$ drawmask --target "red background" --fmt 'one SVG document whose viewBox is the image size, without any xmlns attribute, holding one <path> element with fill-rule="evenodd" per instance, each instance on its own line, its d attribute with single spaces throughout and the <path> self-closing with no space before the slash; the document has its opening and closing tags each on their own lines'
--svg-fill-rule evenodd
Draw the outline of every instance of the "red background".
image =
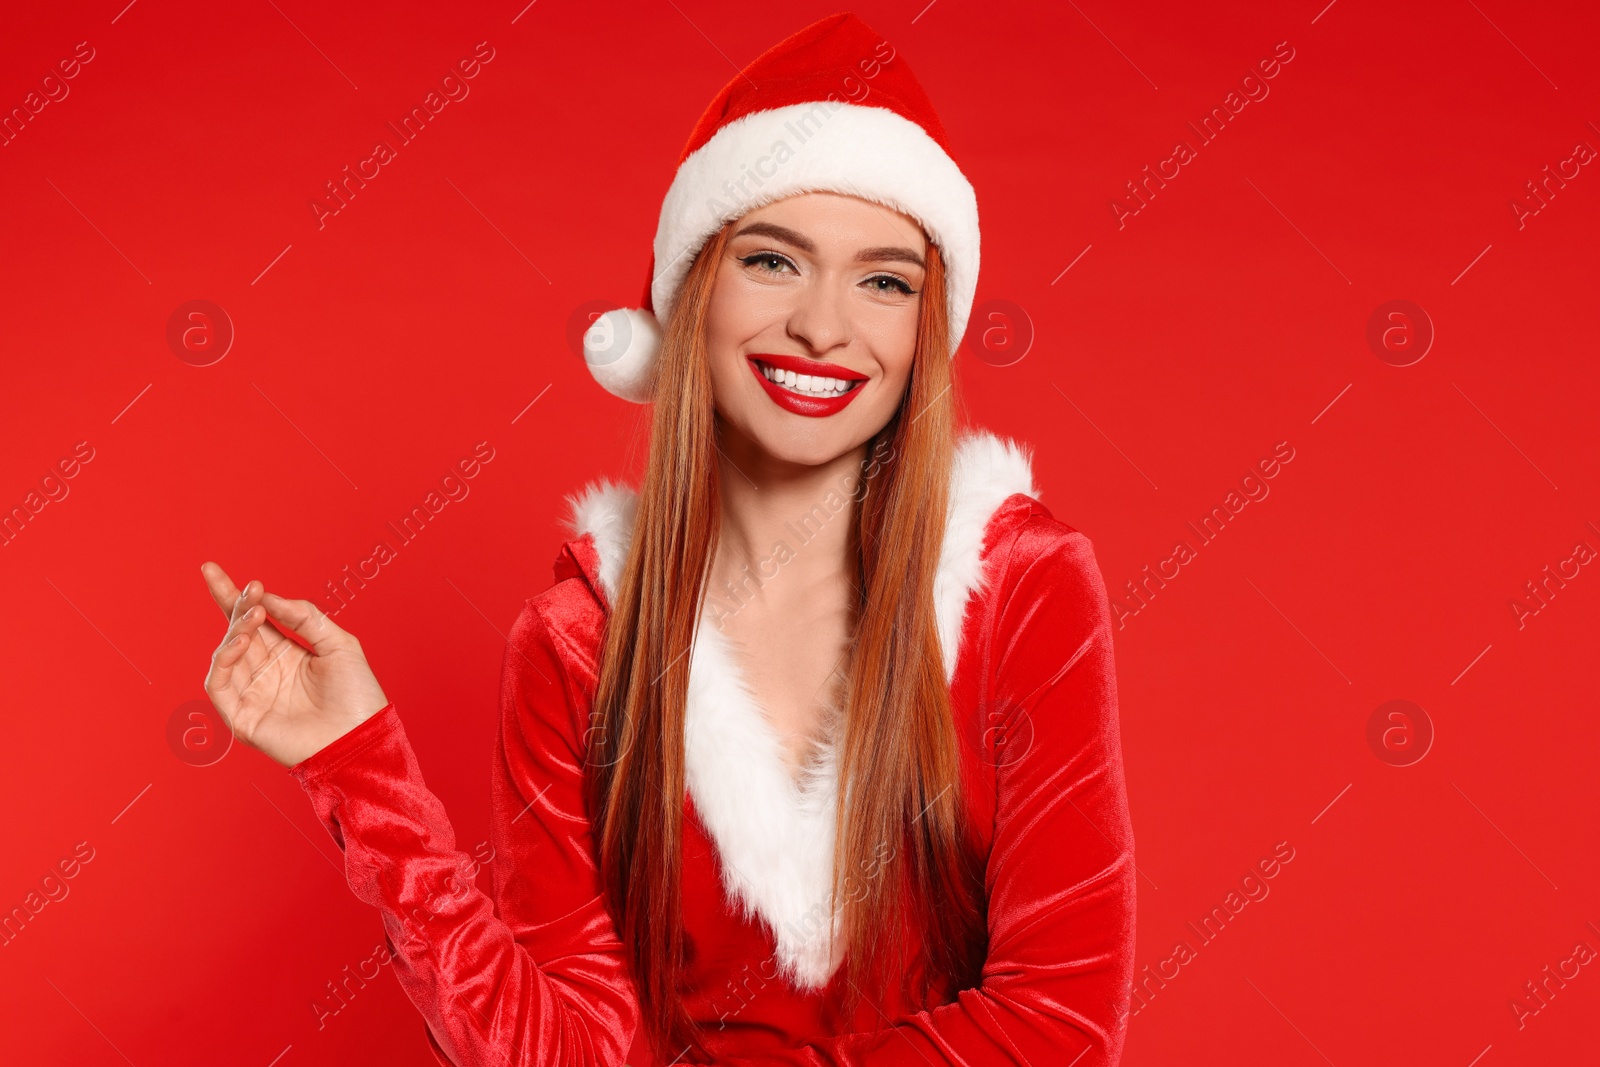
<svg viewBox="0 0 1600 1067">
<path fill-rule="evenodd" d="M 1600 176 L 1589 163 L 1520 228 L 1510 201 L 1582 142 L 1600 148 L 1594 7 L 1570 3 L 1019 4 L 915 1 L 861 11 L 928 87 L 979 197 L 986 243 L 978 299 L 1017 304 L 1036 332 L 1026 357 L 1006 367 L 969 349 L 957 361 L 972 421 L 1031 445 L 1044 503 L 1092 538 L 1112 594 L 1156 561 L 1281 441 L 1296 458 L 1117 634 L 1125 752 L 1141 869 L 1138 965 L 1155 964 L 1281 840 L 1295 860 L 1131 1020 L 1124 1063 L 1541 1065 L 1577 1062 L 1600 1036 L 1600 964 L 1590 963 L 1520 1028 L 1509 1002 L 1582 941 L 1600 951 L 1594 650 L 1600 567 L 1587 565 L 1520 628 L 1509 602 L 1582 541 L 1600 550 L 1594 309 Z M 83 40 L 96 55 L 0 154 L 5 360 L 0 390 L 0 503 L 9 512 L 82 440 L 95 456 L 0 554 L 7 690 L 0 907 L 13 908 L 82 840 L 95 856 L 0 954 L 0 1017 L 10 1062 L 92 1064 L 428 1064 L 422 1024 L 391 978 L 373 982 L 319 1032 L 311 1001 L 382 940 L 378 918 L 344 887 L 336 850 L 286 771 L 242 745 L 206 768 L 178 760 L 165 732 L 175 709 L 196 697 L 223 624 L 197 569 L 206 558 L 288 595 L 317 597 L 483 440 L 496 457 L 338 619 L 361 638 L 468 850 L 487 836 L 487 781 L 504 633 L 525 599 L 549 585 L 565 495 L 598 476 L 637 476 L 643 412 L 601 392 L 565 340 L 581 304 L 636 300 L 670 167 L 704 104 L 742 63 L 835 5 L 467 3 L 338 10 L 294 0 L 231 6 L 114 0 L 69 11 L 8 11 L 0 44 L 0 109 L 16 107 Z M 496 51 L 469 89 L 320 230 L 307 204 L 483 40 Z M 1295 51 L 1269 88 L 1121 229 L 1109 204 L 1282 41 Z M 164 338 L 173 309 L 194 298 L 220 304 L 238 331 L 227 357 L 203 369 L 178 360 Z M 1420 304 L 1438 335 L 1420 363 L 1393 367 L 1367 345 L 1368 317 L 1393 298 Z M 1391 698 L 1420 704 L 1437 736 L 1421 762 L 1393 767 L 1366 740 L 1369 716 Z"/>
</svg>

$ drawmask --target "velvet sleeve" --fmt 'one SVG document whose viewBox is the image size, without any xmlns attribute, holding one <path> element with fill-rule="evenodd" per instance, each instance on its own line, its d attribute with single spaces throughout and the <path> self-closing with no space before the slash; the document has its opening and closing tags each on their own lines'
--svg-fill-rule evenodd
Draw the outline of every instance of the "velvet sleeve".
<svg viewBox="0 0 1600 1067">
<path fill-rule="evenodd" d="M 499 723 L 491 779 L 492 898 L 475 886 L 475 861 L 457 848 L 453 828 L 439 799 L 427 787 L 394 704 L 290 770 L 307 792 L 320 819 L 343 851 L 348 882 L 357 897 L 380 910 L 395 975 L 426 1021 L 428 1045 L 441 1065 L 511 1067 L 609 1067 L 623 1063 L 638 1024 L 638 1009 L 623 947 L 604 901 L 586 809 L 574 697 L 556 636 L 530 601 L 512 628 L 502 673 Z"/>
<path fill-rule="evenodd" d="M 883 1028 L 812 1041 L 754 1060 L 728 1057 L 717 1061 L 725 1067 L 782 1064 L 827 1067 L 1056 1065 L 1062 1067 L 1111 1067 L 1120 1061 L 1133 967 L 1135 912 L 1134 844 L 1123 777 L 1109 602 L 1087 537 L 1046 515 L 1031 517 L 1013 535 L 980 640 L 990 706 L 1007 715 L 1007 745 L 996 759 L 997 824 L 986 874 L 990 944 L 979 987 L 961 991 L 952 1003 L 884 1022 Z"/>
</svg>

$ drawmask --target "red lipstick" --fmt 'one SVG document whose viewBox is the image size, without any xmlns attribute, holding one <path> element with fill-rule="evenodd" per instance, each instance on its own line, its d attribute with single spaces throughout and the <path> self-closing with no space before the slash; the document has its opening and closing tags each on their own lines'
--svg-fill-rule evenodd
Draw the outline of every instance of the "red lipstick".
<svg viewBox="0 0 1600 1067">
<path fill-rule="evenodd" d="M 844 393 L 830 397 L 814 397 L 801 395 L 768 379 L 758 364 L 765 364 L 778 370 L 793 371 L 797 374 L 838 378 L 850 383 L 865 382 L 868 376 L 831 363 L 806 358 L 774 354 L 755 354 L 746 357 L 753 374 L 771 398 L 779 407 L 796 414 L 811 417 L 825 417 L 843 410 L 862 389 L 859 385 L 853 385 Z"/>
</svg>

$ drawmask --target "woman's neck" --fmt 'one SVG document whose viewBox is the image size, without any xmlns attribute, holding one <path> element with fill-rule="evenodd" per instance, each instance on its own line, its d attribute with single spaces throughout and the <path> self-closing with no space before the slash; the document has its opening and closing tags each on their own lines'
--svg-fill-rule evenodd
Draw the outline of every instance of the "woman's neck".
<svg viewBox="0 0 1600 1067">
<path fill-rule="evenodd" d="M 781 459 L 734 433 L 720 435 L 721 530 L 719 547 L 712 562 L 707 597 L 726 612 L 754 604 L 765 614 L 841 597 L 859 579 L 850 550 L 852 528 L 863 489 L 861 471 L 867 448 L 865 444 L 822 465 L 800 464 Z"/>
</svg>

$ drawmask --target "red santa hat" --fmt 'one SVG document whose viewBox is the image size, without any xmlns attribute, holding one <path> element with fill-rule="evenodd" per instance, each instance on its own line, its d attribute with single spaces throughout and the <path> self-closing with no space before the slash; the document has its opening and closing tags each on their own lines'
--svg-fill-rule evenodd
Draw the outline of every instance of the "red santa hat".
<svg viewBox="0 0 1600 1067">
<path fill-rule="evenodd" d="M 952 357 L 964 333 L 974 297 L 979 265 L 979 227 L 974 189 L 953 161 L 943 128 L 927 96 L 904 61 L 883 38 L 852 13 L 837 13 L 806 27 L 759 56 L 725 86 L 702 115 L 684 149 L 660 213 L 643 307 L 611 310 L 595 320 L 583 337 L 584 357 L 595 379 L 612 394 L 640 404 L 651 400 L 663 319 L 667 318 L 696 253 L 722 225 L 762 205 L 802 192 L 825 191 L 854 195 L 886 205 L 917 220 L 944 258 Z"/>
</svg>

